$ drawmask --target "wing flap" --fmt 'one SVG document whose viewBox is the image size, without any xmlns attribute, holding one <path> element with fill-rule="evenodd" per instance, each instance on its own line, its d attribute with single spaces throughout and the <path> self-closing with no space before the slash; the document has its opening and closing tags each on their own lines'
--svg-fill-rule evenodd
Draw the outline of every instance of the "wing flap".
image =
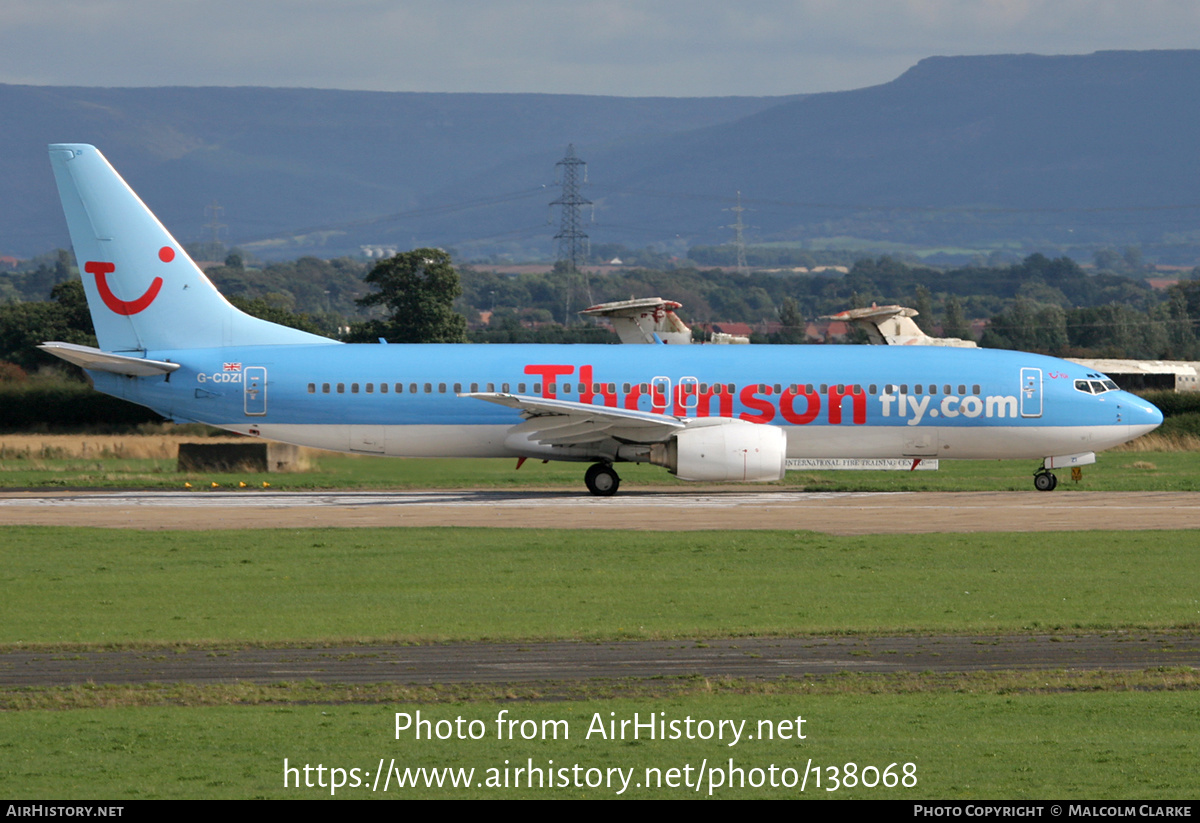
<svg viewBox="0 0 1200 823">
<path fill-rule="evenodd" d="M 612 439 L 627 442 L 645 443 L 662 442 L 687 425 L 686 421 L 672 416 L 648 412 L 587 404 L 564 400 L 497 393 L 465 393 L 460 396 L 483 400 L 519 410 L 525 419 L 510 430 L 510 434 L 527 435 L 530 440 L 547 445 L 580 445 Z"/>
</svg>

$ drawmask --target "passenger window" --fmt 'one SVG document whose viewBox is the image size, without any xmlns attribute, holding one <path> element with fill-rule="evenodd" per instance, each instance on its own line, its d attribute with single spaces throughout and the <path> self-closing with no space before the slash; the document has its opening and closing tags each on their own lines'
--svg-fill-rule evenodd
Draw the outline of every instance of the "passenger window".
<svg viewBox="0 0 1200 823">
<path fill-rule="evenodd" d="M 380 386 L 380 392 L 383 393 L 388 393 L 389 389 L 388 388 L 388 384 L 386 383 L 381 383 Z"/>
<path fill-rule="evenodd" d="M 929 395 L 937 395 L 937 387 L 934 383 L 929 386 Z"/>
<path fill-rule="evenodd" d="M 316 387 L 314 383 L 309 383 L 307 386 L 308 393 L 312 394 L 316 392 Z"/>
<path fill-rule="evenodd" d="M 868 388 L 869 394 L 873 396 L 877 394 L 877 384 L 870 384 Z"/>
<path fill-rule="evenodd" d="M 541 393 L 541 389 L 542 383 L 533 383 L 533 393 L 536 395 Z"/>
<path fill-rule="evenodd" d="M 329 383 L 322 383 L 322 393 L 326 393 L 326 394 L 330 393 L 331 387 Z"/>
<path fill-rule="evenodd" d="M 345 391 L 345 384 L 343 383 L 338 383 L 337 386 L 337 393 L 344 393 Z"/>
<path fill-rule="evenodd" d="M 424 383 L 424 394 L 432 394 L 432 384 L 428 383 Z"/>
<path fill-rule="evenodd" d="M 439 383 L 438 386 L 438 392 L 441 393 L 445 393 L 446 391 L 446 384 L 444 383 Z"/>
<path fill-rule="evenodd" d="M 554 383 L 550 383 L 548 387 L 548 393 L 553 394 L 558 394 L 558 384 Z"/>
<path fill-rule="evenodd" d="M 471 386 L 470 390 L 473 394 L 474 393 L 479 391 L 479 384 L 477 383 L 471 383 L 470 386 Z"/>
<path fill-rule="evenodd" d="M 510 384 L 504 382 L 501 387 L 501 393 L 510 393 Z"/>
<path fill-rule="evenodd" d="M 966 392 L 966 386 L 963 384 L 959 384 L 958 387 L 958 394 L 963 396 Z"/>
<path fill-rule="evenodd" d="M 486 387 L 487 392 L 494 392 L 495 390 L 495 384 L 493 383 L 488 383 L 487 382 Z"/>
<path fill-rule="evenodd" d="M 972 388 L 972 394 L 977 396 L 981 394 L 981 388 L 979 384 L 974 384 Z"/>
<path fill-rule="evenodd" d="M 525 394 L 526 390 L 526 384 L 522 383 L 518 383 L 518 394 Z"/>
<path fill-rule="evenodd" d="M 915 384 L 913 388 L 914 388 L 914 394 L 918 396 L 922 394 L 923 390 L 923 386 L 920 384 Z"/>
<path fill-rule="evenodd" d="M 374 383 L 367 383 L 365 386 L 366 393 L 374 393 Z"/>
<path fill-rule="evenodd" d="M 454 393 L 458 394 L 462 392 L 461 383 L 455 383 L 454 386 Z"/>
</svg>

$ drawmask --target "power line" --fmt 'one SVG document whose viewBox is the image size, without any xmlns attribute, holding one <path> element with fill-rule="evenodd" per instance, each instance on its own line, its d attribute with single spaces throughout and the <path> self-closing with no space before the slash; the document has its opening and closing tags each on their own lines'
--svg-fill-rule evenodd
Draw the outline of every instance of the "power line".
<svg viewBox="0 0 1200 823">
<path fill-rule="evenodd" d="M 561 168 L 562 195 L 550 203 L 550 207 L 561 206 L 560 231 L 553 237 L 558 243 L 558 260 L 568 263 L 565 315 L 568 321 L 571 317 L 571 279 L 577 274 L 582 277 L 589 307 L 593 304 L 590 283 L 586 274 L 580 270 L 579 263 L 586 260 L 589 249 L 589 237 L 582 229 L 580 206 L 594 205 L 580 194 L 580 189 L 587 181 L 586 163 L 576 155 L 573 144 L 569 144 L 563 159 L 556 163 L 556 170 Z"/>
<path fill-rule="evenodd" d="M 736 205 L 728 209 L 736 214 L 735 224 L 725 227 L 734 229 L 735 235 L 734 244 L 736 252 L 736 261 L 738 274 L 748 274 L 749 270 L 746 259 L 746 246 L 743 232 L 746 227 L 742 219 L 742 214 L 747 210 L 742 205 L 741 194 L 739 189 L 737 193 Z"/>
</svg>

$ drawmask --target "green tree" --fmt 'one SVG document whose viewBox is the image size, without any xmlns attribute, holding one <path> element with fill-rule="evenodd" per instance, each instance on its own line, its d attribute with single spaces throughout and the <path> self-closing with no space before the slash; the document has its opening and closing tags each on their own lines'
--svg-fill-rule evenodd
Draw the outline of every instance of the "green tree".
<svg viewBox="0 0 1200 823">
<path fill-rule="evenodd" d="M 363 280 L 380 289 L 359 299 L 357 303 L 362 307 L 385 306 L 390 314 L 387 318 L 356 325 L 350 334 L 351 340 L 362 341 L 382 338 L 399 343 L 466 343 L 466 320 L 453 309 L 454 302 L 462 293 L 459 277 L 452 265 L 449 254 L 439 249 L 421 248 L 378 262 Z"/>
<path fill-rule="evenodd" d="M 38 344 L 49 341 L 56 341 L 96 346 L 92 321 L 81 281 L 74 279 L 55 285 L 51 291 L 52 301 L 11 304 L 0 307 L 0 358 L 15 363 L 27 370 L 35 370 L 40 365 L 62 363 L 58 359 L 37 349 Z"/>
<path fill-rule="evenodd" d="M 923 285 L 918 285 L 915 290 L 914 301 L 914 307 L 918 313 L 918 317 L 922 318 L 917 322 L 927 328 L 931 328 L 935 324 L 935 320 L 932 305 L 932 296 L 928 288 Z"/>
<path fill-rule="evenodd" d="M 779 331 L 770 342 L 791 345 L 805 343 L 805 324 L 796 300 L 791 297 L 785 297 L 779 309 L 779 315 L 781 326 Z"/>
<path fill-rule="evenodd" d="M 952 296 L 945 302 L 945 313 L 943 325 L 943 336 L 964 339 L 971 339 L 970 327 L 964 315 L 962 304 L 957 296 Z"/>
<path fill-rule="evenodd" d="M 1066 314 L 1062 308 L 1056 305 L 1044 305 L 1019 297 L 1006 311 L 993 318 L 980 343 L 984 348 L 1000 348 L 1051 354 L 1060 353 L 1068 344 Z"/>
</svg>

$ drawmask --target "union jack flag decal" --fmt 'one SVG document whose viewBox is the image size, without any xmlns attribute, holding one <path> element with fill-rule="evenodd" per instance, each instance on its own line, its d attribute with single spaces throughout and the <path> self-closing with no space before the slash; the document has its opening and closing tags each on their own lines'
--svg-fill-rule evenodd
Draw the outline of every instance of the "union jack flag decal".
<svg viewBox="0 0 1200 823">
<path fill-rule="evenodd" d="M 236 372 L 241 371 L 243 365 L 239 362 L 227 362 L 223 364 L 223 370 L 226 372 Z"/>
</svg>

